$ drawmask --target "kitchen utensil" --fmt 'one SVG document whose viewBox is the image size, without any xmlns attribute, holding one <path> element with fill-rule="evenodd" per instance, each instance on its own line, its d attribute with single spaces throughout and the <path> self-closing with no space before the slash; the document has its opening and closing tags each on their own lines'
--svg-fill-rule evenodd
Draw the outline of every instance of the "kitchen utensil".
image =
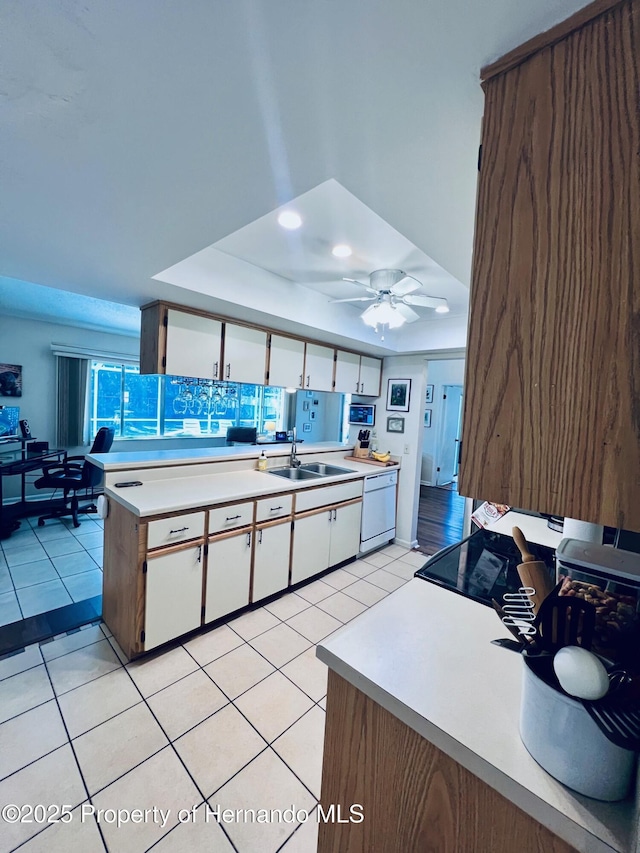
<svg viewBox="0 0 640 853">
<path fill-rule="evenodd" d="M 536 647 L 544 652 L 554 653 L 565 646 L 580 646 L 586 649 L 590 649 L 593 637 L 596 613 L 595 608 L 591 603 L 576 597 L 559 597 L 559 585 L 544 600 L 536 617 L 535 626 L 537 634 L 536 641 Z"/>
<path fill-rule="evenodd" d="M 582 705 L 607 739 L 620 748 L 636 752 L 640 750 L 640 700 L 637 695 L 637 688 L 634 696 L 633 682 L 626 685 L 620 686 L 613 690 L 602 699 L 596 701 L 582 700 Z"/>
<path fill-rule="evenodd" d="M 535 617 L 531 595 L 535 591 L 530 587 L 521 587 L 518 592 L 512 593 L 504 593 L 503 597 L 504 603 L 502 609 L 504 614 L 502 618 L 503 623 L 509 628 L 513 627 L 517 629 L 520 635 L 532 636 L 536 633 L 536 629 L 533 624 Z"/>
<path fill-rule="evenodd" d="M 517 567 L 518 574 L 524 587 L 533 587 L 534 592 L 531 597 L 536 615 L 544 599 L 551 593 L 553 586 L 547 566 L 543 561 L 537 560 L 530 551 L 526 540 L 520 528 L 513 526 L 512 533 L 515 542 L 521 553 L 522 561 Z"/>
<path fill-rule="evenodd" d="M 608 673 L 599 658 L 586 649 L 576 646 L 566 646 L 558 650 L 553 659 L 553 667 L 561 687 L 568 694 L 577 698 L 589 700 L 599 700 L 608 693 L 610 684 Z"/>
<path fill-rule="evenodd" d="M 512 617 L 508 617 L 501 605 L 494 599 L 492 599 L 492 605 L 504 625 L 518 641 L 519 651 L 523 648 L 523 643 L 528 641 L 528 633 L 521 633 L 520 626 L 516 625 Z M 530 623 L 525 623 L 528 627 Z"/>
</svg>

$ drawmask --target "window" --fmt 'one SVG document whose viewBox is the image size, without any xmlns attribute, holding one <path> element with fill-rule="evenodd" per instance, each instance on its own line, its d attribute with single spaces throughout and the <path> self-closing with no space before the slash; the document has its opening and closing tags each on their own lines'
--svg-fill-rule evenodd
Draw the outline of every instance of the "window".
<svg viewBox="0 0 640 853">
<path fill-rule="evenodd" d="M 178 377 L 150 375 L 140 376 L 138 366 L 92 360 L 90 374 L 89 427 L 92 436 L 102 426 L 115 426 L 117 439 L 171 436 L 206 436 L 225 437 L 229 426 L 245 426 L 256 427 L 259 433 L 264 431 L 266 422 L 272 428 L 285 430 L 286 408 L 286 392 L 280 388 L 191 380 Z"/>
</svg>

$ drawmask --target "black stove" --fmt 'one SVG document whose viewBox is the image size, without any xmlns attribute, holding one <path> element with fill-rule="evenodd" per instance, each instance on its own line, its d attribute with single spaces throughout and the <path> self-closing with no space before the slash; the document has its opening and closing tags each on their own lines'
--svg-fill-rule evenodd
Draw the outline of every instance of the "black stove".
<svg viewBox="0 0 640 853">
<path fill-rule="evenodd" d="M 501 603 L 504 592 L 516 591 L 522 584 L 517 572 L 517 565 L 523 560 L 511 536 L 480 529 L 460 542 L 443 549 L 428 559 L 424 566 L 416 572 L 415 577 L 429 581 L 490 606 L 492 598 Z M 551 579 L 555 586 L 555 550 L 547 546 L 531 544 L 530 548 L 536 559 L 544 561 L 548 568 Z"/>
</svg>

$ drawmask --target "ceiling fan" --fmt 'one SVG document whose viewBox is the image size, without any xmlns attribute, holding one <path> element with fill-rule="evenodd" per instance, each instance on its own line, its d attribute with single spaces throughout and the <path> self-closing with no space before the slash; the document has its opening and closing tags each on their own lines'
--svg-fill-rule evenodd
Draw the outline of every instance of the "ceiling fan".
<svg viewBox="0 0 640 853">
<path fill-rule="evenodd" d="M 370 295 L 366 296 L 329 300 L 333 303 L 352 302 L 369 302 L 373 303 L 360 315 L 364 322 L 374 328 L 387 326 L 391 329 L 400 327 L 403 323 L 418 320 L 421 316 L 410 306 L 433 308 L 439 313 L 445 313 L 449 310 L 446 298 L 414 293 L 423 286 L 419 280 L 399 269 L 380 269 L 369 273 L 369 284 L 350 278 L 342 279 L 365 288 Z"/>
</svg>

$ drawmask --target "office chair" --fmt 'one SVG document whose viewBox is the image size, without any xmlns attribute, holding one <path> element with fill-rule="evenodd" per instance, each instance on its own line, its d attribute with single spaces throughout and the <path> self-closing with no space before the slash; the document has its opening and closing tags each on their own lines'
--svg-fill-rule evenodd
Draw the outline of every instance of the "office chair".
<svg viewBox="0 0 640 853">
<path fill-rule="evenodd" d="M 62 506 L 39 518 L 37 526 L 43 526 L 46 520 L 71 515 L 74 527 L 79 527 L 78 512 L 96 512 L 96 507 L 92 502 L 80 508 L 78 492 L 87 491 L 93 498 L 93 488 L 101 483 L 103 472 L 83 456 L 69 456 L 64 463 L 43 467 L 43 476 L 34 482 L 34 486 L 39 489 L 63 489 Z M 114 429 L 109 427 L 101 427 L 96 434 L 90 453 L 105 453 L 109 451 L 114 439 Z M 51 502 L 60 503 L 59 499 Z"/>
<path fill-rule="evenodd" d="M 226 445 L 230 446 L 236 444 L 256 444 L 257 440 L 257 428 L 253 427 L 231 427 L 227 429 L 226 440 Z"/>
</svg>

